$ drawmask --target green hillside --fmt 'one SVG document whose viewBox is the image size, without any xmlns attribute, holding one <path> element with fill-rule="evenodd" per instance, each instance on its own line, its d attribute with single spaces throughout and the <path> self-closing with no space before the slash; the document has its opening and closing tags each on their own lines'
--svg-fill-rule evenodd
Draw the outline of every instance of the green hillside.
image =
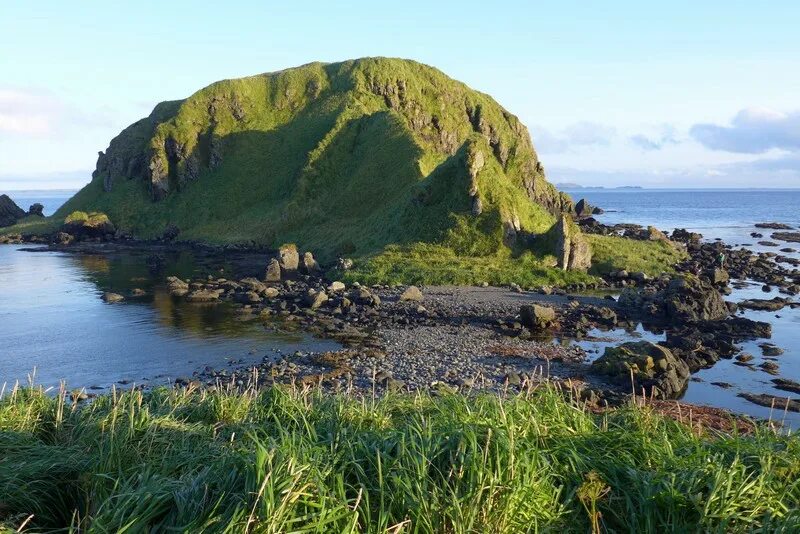
<svg viewBox="0 0 800 534">
<path fill-rule="evenodd" d="M 182 101 L 161 103 L 151 115 L 122 131 L 99 158 L 92 182 L 56 213 L 56 220 L 75 210 L 106 212 L 116 225 L 142 238 L 159 236 L 170 223 L 180 228 L 180 239 L 274 245 L 290 240 L 329 259 L 340 254 L 361 255 L 381 250 L 387 244 L 464 239 L 454 229 L 491 237 L 481 252 L 492 252 L 517 231 L 543 232 L 553 224 L 552 213 L 571 208 L 571 200 L 547 182 L 525 126 L 490 97 L 473 90 L 433 68 L 409 60 L 372 58 L 329 64 L 316 63 L 274 73 L 214 83 Z"/>
</svg>

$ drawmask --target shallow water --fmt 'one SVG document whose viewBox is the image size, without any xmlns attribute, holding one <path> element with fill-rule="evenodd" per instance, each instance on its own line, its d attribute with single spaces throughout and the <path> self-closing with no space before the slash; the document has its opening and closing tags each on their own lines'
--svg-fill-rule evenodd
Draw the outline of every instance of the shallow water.
<svg viewBox="0 0 800 534">
<path fill-rule="evenodd" d="M 222 367 L 233 360 L 255 362 L 278 351 L 291 353 L 297 350 L 334 350 L 338 345 L 300 334 L 282 335 L 268 332 L 258 321 L 243 322 L 228 304 L 192 304 L 171 297 L 162 283 L 167 275 L 192 276 L 211 272 L 220 277 L 233 268 L 222 259 L 199 260 L 190 252 L 163 254 L 163 264 L 154 270 L 148 264 L 147 254 L 133 252 L 91 255 L 24 251 L 22 246 L 0 245 L 0 384 L 24 381 L 35 368 L 37 384 L 56 387 L 62 379 L 71 387 L 109 386 L 120 381 L 155 384 L 171 382 L 177 376 L 188 376 L 207 365 Z M 107 304 L 101 299 L 103 292 L 110 290 L 127 296 L 133 288 L 143 289 L 147 296 L 127 299 L 122 303 Z"/>
</svg>

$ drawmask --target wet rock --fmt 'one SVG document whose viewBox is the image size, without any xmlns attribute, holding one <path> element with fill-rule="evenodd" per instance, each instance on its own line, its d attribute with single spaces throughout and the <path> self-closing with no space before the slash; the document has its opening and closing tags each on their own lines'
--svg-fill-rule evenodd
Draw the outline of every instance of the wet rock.
<svg viewBox="0 0 800 534">
<path fill-rule="evenodd" d="M 778 374 L 780 368 L 778 364 L 774 362 L 770 361 L 762 362 L 758 367 L 769 374 L 776 375 Z"/>
<path fill-rule="evenodd" d="M 417 287 L 412 285 L 405 289 L 401 294 L 399 298 L 400 301 L 412 301 L 417 302 L 422 301 L 424 297 L 422 292 Z"/>
<path fill-rule="evenodd" d="M 783 397 L 779 397 L 767 394 L 759 394 L 744 392 L 737 395 L 757 405 L 758 405 L 779 410 L 786 410 L 794 412 L 800 412 L 800 400 Z"/>
<path fill-rule="evenodd" d="M 788 242 L 800 243 L 800 232 L 778 232 L 770 234 L 772 239 Z"/>
<path fill-rule="evenodd" d="M 748 299 L 738 303 L 739 307 L 753 310 L 766 311 L 777 311 L 783 308 L 790 303 L 789 299 L 785 299 L 778 297 L 771 299 Z"/>
<path fill-rule="evenodd" d="M 781 390 L 788 391 L 794 393 L 800 394 L 800 382 L 792 380 L 781 378 L 777 378 L 772 380 L 774 387 Z"/>
<path fill-rule="evenodd" d="M 769 343 L 762 343 L 758 345 L 760 346 L 762 353 L 762 355 L 772 357 L 781 355 L 785 352 L 781 348 L 773 344 Z"/>
<path fill-rule="evenodd" d="M 743 363 L 747 363 L 753 360 L 754 358 L 755 357 L 750 354 L 746 353 L 741 353 L 743 354 L 740 354 L 735 357 L 736 361 Z"/>
<path fill-rule="evenodd" d="M 763 222 L 765 223 L 759 223 L 755 224 L 756 228 L 768 229 L 785 230 L 789 230 L 794 229 L 788 225 L 783 223 L 773 222 Z"/>
<path fill-rule="evenodd" d="M 104 293 L 102 298 L 105 302 L 109 303 L 113 303 L 120 302 L 124 300 L 124 296 L 117 293 L 109 292 Z"/>
<path fill-rule="evenodd" d="M 659 398 L 677 398 L 684 392 L 688 383 L 690 372 L 687 364 L 674 356 L 670 350 L 665 347 L 644 341 L 625 343 L 616 347 L 608 347 L 602 356 L 592 363 L 591 368 L 593 372 L 611 377 L 614 382 L 624 385 L 630 384 L 632 374 L 636 388 L 643 387 L 652 395 Z"/>
<path fill-rule="evenodd" d="M 55 235 L 53 241 L 54 243 L 59 245 L 64 246 L 71 244 L 74 240 L 74 236 L 68 233 L 59 231 Z"/>
<path fill-rule="evenodd" d="M 520 322 L 526 327 L 532 330 L 540 330 L 545 329 L 554 324 L 556 319 L 556 314 L 554 309 L 549 307 L 535 304 L 523 305 L 520 309 Z"/>
<path fill-rule="evenodd" d="M 196 289 L 198 290 L 189 291 L 186 295 L 186 300 L 190 302 L 212 302 L 218 300 L 223 290 L 215 289 Z"/>
</svg>

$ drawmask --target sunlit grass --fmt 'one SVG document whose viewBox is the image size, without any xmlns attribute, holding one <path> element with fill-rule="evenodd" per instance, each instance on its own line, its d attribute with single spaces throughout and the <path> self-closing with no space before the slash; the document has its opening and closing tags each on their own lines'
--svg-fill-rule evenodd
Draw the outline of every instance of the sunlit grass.
<svg viewBox="0 0 800 534">
<path fill-rule="evenodd" d="M 362 400 L 280 388 L 254 392 L 159 390 L 102 396 L 80 409 L 37 390 L 19 390 L 0 401 L 0 520 L 10 530 L 24 523 L 27 531 L 78 530 L 89 532 L 154 531 L 209 532 L 469 532 L 589 531 L 596 520 L 603 530 L 631 532 L 694 532 L 795 531 L 800 525 L 800 439 L 761 429 L 750 435 L 700 434 L 642 408 L 625 408 L 602 415 L 592 415 L 548 386 L 502 400 L 496 397 L 398 395 Z"/>
</svg>

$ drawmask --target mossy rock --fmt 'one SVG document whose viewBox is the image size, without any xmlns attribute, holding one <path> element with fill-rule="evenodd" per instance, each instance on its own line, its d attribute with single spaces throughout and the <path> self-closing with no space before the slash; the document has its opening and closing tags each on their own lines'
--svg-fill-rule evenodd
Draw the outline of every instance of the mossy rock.
<svg viewBox="0 0 800 534">
<path fill-rule="evenodd" d="M 670 350 L 665 347 L 645 341 L 624 343 L 616 347 L 607 347 L 603 355 L 592 363 L 591 370 L 598 374 L 608 376 L 616 383 L 624 385 L 631 384 L 632 377 L 636 388 L 643 387 L 655 396 L 661 398 L 677 398 L 684 392 L 690 375 L 689 367 L 686 363 L 674 356 Z"/>
</svg>

